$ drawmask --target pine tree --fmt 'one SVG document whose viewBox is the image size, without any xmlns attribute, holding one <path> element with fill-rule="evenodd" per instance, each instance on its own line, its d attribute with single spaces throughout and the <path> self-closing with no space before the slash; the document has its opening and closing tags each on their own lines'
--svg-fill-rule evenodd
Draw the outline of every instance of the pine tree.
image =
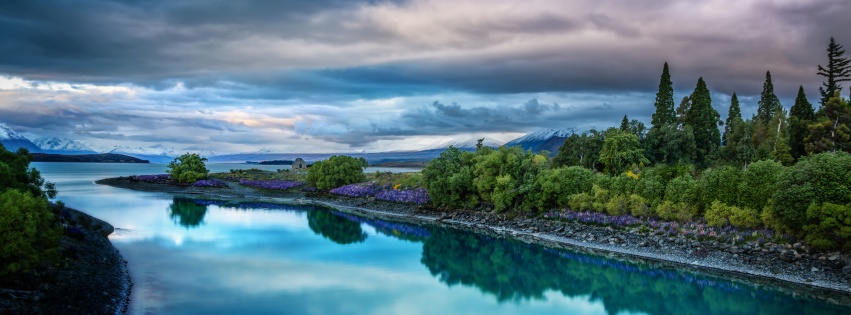
<svg viewBox="0 0 851 315">
<path fill-rule="evenodd" d="M 621 123 L 620 128 L 621 131 L 628 131 L 629 129 L 629 121 L 627 115 L 624 115 L 624 116 Z"/>
<path fill-rule="evenodd" d="M 659 85 L 659 89 L 656 95 L 656 99 L 654 105 L 656 109 L 655 113 L 652 115 L 651 128 L 659 128 L 666 125 L 676 123 L 676 118 L 674 110 L 673 88 L 668 66 L 667 61 L 664 66 Z"/>
<path fill-rule="evenodd" d="M 758 120 L 764 124 L 768 123 L 773 117 L 774 113 L 775 113 L 782 108 L 778 97 L 775 95 L 772 81 L 770 71 L 767 71 L 763 88 L 761 95 L 761 98 L 758 104 L 757 116 Z"/>
<path fill-rule="evenodd" d="M 741 120 L 741 112 L 739 103 L 736 92 L 734 92 L 731 98 L 731 104 L 729 110 L 728 115 L 725 121 L 724 132 L 722 138 L 722 145 L 726 146 L 729 142 L 728 141 L 728 136 L 732 133 L 733 129 L 733 124 L 736 118 L 737 119 Z"/>
<path fill-rule="evenodd" d="M 808 127 L 810 134 L 805 140 L 806 152 L 810 154 L 835 151 L 839 150 L 851 152 L 851 108 L 846 100 L 841 97 L 838 90 L 821 109 L 822 116 Z"/>
<path fill-rule="evenodd" d="M 802 156 L 806 155 L 805 145 L 804 141 L 809 134 L 808 125 L 814 121 L 815 117 L 814 110 L 811 104 L 807 99 L 802 86 L 799 86 L 799 90 L 795 102 L 790 111 L 789 142 L 790 153 L 793 158 L 797 159 Z"/>
<path fill-rule="evenodd" d="M 834 96 L 835 92 L 842 89 L 840 82 L 851 80 L 851 60 L 843 56 L 845 52 L 842 45 L 837 44 L 832 36 L 827 49 L 828 55 L 828 62 L 826 68 L 818 64 L 818 75 L 825 77 L 827 81 L 823 83 L 819 90 L 821 96 L 820 105 L 825 106 L 830 98 Z"/>
<path fill-rule="evenodd" d="M 690 98 L 690 105 L 685 116 L 685 124 L 693 128 L 695 142 L 696 146 L 695 161 L 700 167 L 705 167 L 717 151 L 720 141 L 720 134 L 718 127 L 720 116 L 716 110 L 712 107 L 710 93 L 702 77 L 698 81 L 697 85 Z"/>
</svg>

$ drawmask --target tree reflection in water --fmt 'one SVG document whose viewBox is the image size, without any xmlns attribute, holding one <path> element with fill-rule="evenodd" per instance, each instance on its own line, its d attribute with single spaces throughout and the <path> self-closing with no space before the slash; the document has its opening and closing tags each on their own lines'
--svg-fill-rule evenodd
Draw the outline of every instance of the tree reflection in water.
<svg viewBox="0 0 851 315">
<path fill-rule="evenodd" d="M 559 292 L 568 297 L 589 297 L 604 304 L 607 314 L 638 311 L 653 314 L 842 314 L 841 309 L 820 301 L 802 299 L 774 290 L 769 290 L 692 272 L 658 268 L 645 264 L 568 251 L 556 250 L 507 239 L 491 237 L 449 229 L 436 228 L 425 242 L 421 262 L 441 281 L 450 286 L 458 284 L 476 287 L 484 293 L 494 295 L 499 302 L 518 302 L 526 300 L 543 300 L 547 291 Z"/>
<path fill-rule="evenodd" d="M 203 221 L 208 209 L 208 204 L 201 202 L 197 202 L 192 199 L 178 197 L 174 197 L 172 202 L 169 206 L 170 217 L 178 224 L 187 228 L 199 226 Z"/>
<path fill-rule="evenodd" d="M 330 211 L 322 209 L 309 211 L 307 215 L 309 228 L 315 233 L 324 237 L 338 244 L 347 244 L 360 243 L 366 240 L 367 235 L 362 229 L 360 223 L 346 219 L 346 218 L 336 215 Z"/>
</svg>

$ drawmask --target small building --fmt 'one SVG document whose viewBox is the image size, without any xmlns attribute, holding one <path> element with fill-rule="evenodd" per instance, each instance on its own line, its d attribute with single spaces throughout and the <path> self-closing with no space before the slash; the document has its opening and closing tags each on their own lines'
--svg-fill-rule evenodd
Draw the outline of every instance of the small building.
<svg viewBox="0 0 851 315">
<path fill-rule="evenodd" d="M 306 170 L 308 166 L 306 162 L 301 158 L 296 158 L 291 167 L 291 171 L 297 172 L 302 170 Z"/>
</svg>

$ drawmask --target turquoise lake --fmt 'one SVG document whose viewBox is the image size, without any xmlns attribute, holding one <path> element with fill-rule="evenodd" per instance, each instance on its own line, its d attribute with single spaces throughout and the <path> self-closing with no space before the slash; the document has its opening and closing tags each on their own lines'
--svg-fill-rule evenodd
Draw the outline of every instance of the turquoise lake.
<svg viewBox="0 0 851 315">
<path fill-rule="evenodd" d="M 249 202 L 204 200 L 161 193 L 140 192 L 93 184 L 96 179 L 128 175 L 164 173 L 165 164 L 141 164 L 32 163 L 46 180 L 56 183 L 59 194 L 56 199 L 114 225 L 118 230 L 109 237 L 127 261 L 134 285 L 128 314 L 607 314 L 851 314 L 851 310 L 788 292 L 705 274 L 532 245 L 443 228 L 429 228 L 354 217 L 329 208 Z M 258 165 L 215 164 L 208 166 L 213 172 Z M 272 171 L 281 166 L 258 166 Z"/>
</svg>

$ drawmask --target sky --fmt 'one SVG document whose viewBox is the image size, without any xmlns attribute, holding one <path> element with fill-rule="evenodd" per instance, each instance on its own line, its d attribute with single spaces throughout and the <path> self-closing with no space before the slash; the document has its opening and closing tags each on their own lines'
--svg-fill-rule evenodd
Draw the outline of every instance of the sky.
<svg viewBox="0 0 851 315">
<path fill-rule="evenodd" d="M 767 70 L 771 72 L 775 89 L 784 107 L 790 109 L 799 85 L 803 86 L 810 101 L 816 105 L 822 78 L 816 75 L 818 64 L 826 64 L 826 48 L 830 37 L 851 48 L 851 2 L 844 0 L 718 0 L 692 1 L 658 0 L 538 0 L 516 1 L 426 0 L 394 1 L 314 0 L 310 1 L 148 0 L 139 1 L 73 0 L 0 1 L 0 122 L 30 137 L 49 136 L 68 137 L 96 147 L 161 145 L 181 150 L 248 152 L 264 149 L 282 152 L 310 153 L 415 150 L 447 141 L 487 136 L 503 142 L 543 128 L 587 130 L 618 125 L 624 114 L 649 124 L 663 63 L 669 62 L 677 103 L 692 91 L 699 77 L 703 77 L 712 93 L 713 107 L 726 118 L 731 93 L 738 93 L 745 117 L 754 114 Z"/>
</svg>

